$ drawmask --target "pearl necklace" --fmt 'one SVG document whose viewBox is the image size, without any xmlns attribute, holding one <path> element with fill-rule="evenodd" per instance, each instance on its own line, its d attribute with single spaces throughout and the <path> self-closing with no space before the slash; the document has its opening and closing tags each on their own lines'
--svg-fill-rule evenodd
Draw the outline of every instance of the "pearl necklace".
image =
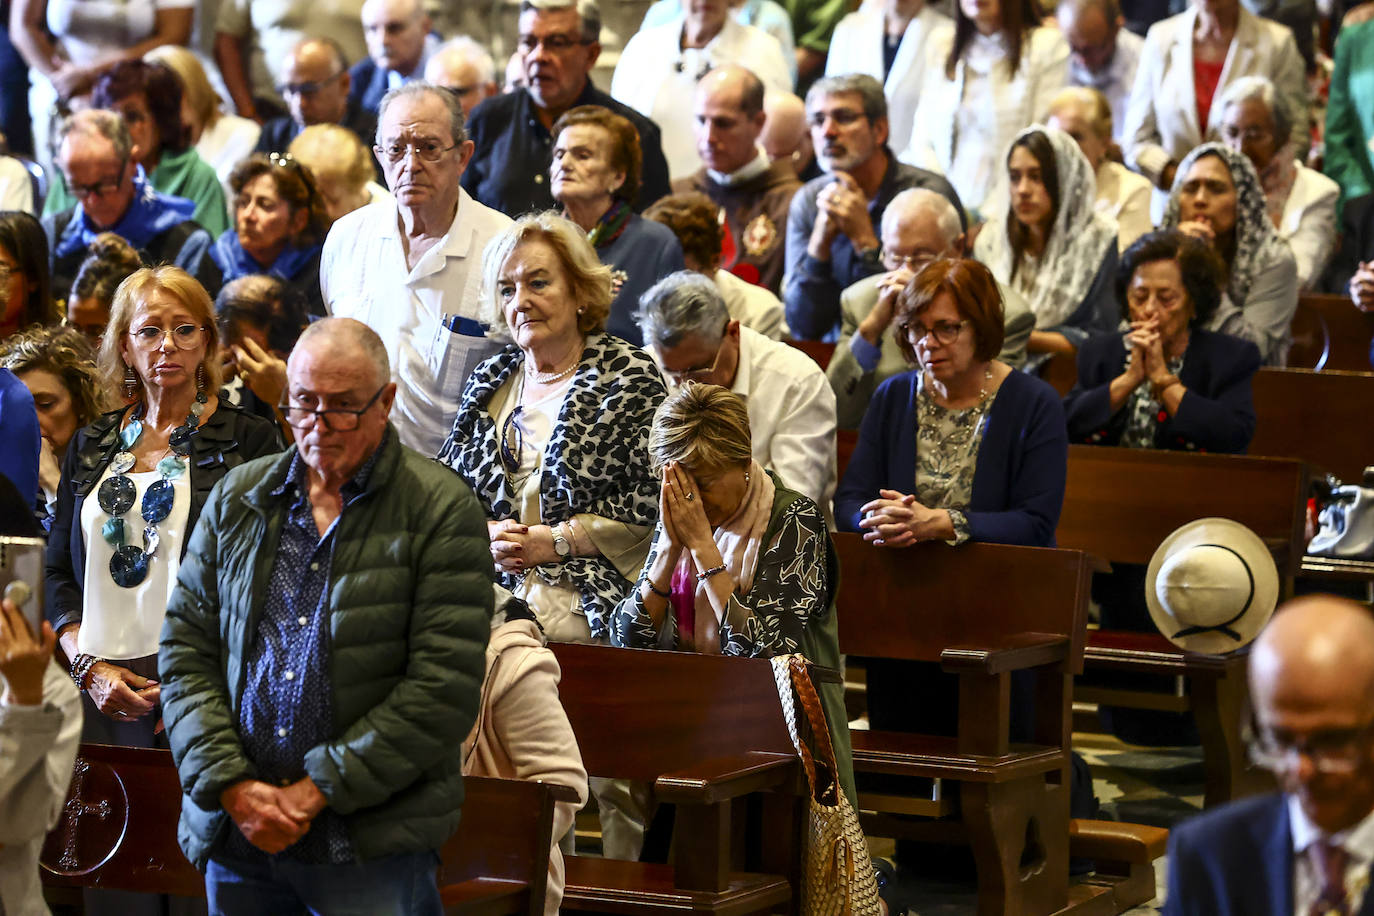
<svg viewBox="0 0 1374 916">
<path fill-rule="evenodd" d="M 573 374 L 580 365 L 580 361 L 576 361 L 564 370 L 558 372 L 542 373 L 535 370 L 530 362 L 526 362 L 525 373 L 526 378 L 537 384 L 547 384 L 561 380 Z"/>
</svg>

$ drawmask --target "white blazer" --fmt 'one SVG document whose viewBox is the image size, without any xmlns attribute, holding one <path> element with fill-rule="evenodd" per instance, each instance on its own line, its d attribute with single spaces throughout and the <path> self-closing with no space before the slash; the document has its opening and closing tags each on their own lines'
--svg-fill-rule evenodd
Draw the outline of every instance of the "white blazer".
<svg viewBox="0 0 1374 916">
<path fill-rule="evenodd" d="M 1013 138 L 1021 130 L 1043 118 L 1054 95 L 1068 84 L 1070 48 L 1062 34 L 1053 27 L 1033 27 L 1022 42 L 1021 60 L 1014 75 L 1004 65 L 993 68 L 990 78 L 995 108 L 991 135 L 973 140 L 982 145 L 978 154 L 1001 163 Z M 909 142 L 899 157 L 904 162 L 948 175 L 953 160 L 957 117 L 964 100 L 965 61 L 957 61 L 953 80 L 945 77 L 945 61 L 953 45 L 955 27 L 950 23 L 939 25 L 926 45 L 926 75 Z M 995 176 L 991 188 L 956 188 L 966 209 L 972 211 L 985 210 L 983 217 L 1000 210 L 1005 201 L 1005 168 L 999 166 L 988 171 Z"/>
<path fill-rule="evenodd" d="M 1340 189 L 1336 182 L 1324 175 L 1298 163 L 1296 176 L 1277 228 L 1279 234 L 1288 244 L 1296 260 L 1299 289 L 1310 290 L 1320 279 L 1334 248 L 1338 232 L 1336 210 Z"/>
<path fill-rule="evenodd" d="M 1127 112 L 1124 136 L 1127 163 L 1156 184 L 1168 163 L 1181 161 L 1190 150 L 1209 139 L 1215 139 L 1223 111 L 1213 103 L 1205 131 L 1198 123 L 1195 86 L 1193 76 L 1193 34 L 1197 18 L 1197 9 L 1192 9 L 1156 23 L 1148 30 Z M 1308 108 L 1303 62 L 1289 27 L 1255 16 L 1241 6 L 1237 28 L 1213 99 L 1219 99 L 1227 86 L 1240 77 L 1255 75 L 1269 77 L 1294 118 L 1293 135 L 1301 138 L 1307 131 Z"/>
<path fill-rule="evenodd" d="M 915 113 L 926 71 L 926 47 L 933 29 L 949 21 L 948 17 L 928 5 L 907 25 L 890 72 L 883 78 L 884 16 L 882 8 L 864 8 L 846 15 L 836 27 L 832 37 L 825 68 L 826 77 L 860 72 L 869 75 L 883 83 L 888 109 L 891 143 L 902 144 L 911 136 Z"/>
</svg>

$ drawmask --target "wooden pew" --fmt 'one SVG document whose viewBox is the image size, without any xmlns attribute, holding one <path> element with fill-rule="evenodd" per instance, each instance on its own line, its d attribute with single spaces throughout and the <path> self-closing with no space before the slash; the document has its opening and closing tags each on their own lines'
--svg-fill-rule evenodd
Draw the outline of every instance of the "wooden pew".
<svg viewBox="0 0 1374 916">
<path fill-rule="evenodd" d="M 1082 446 L 1069 447 L 1067 489 L 1057 534 L 1059 546 L 1085 549 L 1112 562 L 1146 564 L 1161 541 L 1182 524 L 1204 517 L 1226 517 L 1247 525 L 1271 547 L 1287 595 L 1302 564 L 1305 502 L 1312 470 L 1297 460 Z M 1090 630 L 1084 658 L 1087 669 L 1144 672 L 1188 680 L 1188 690 L 1170 694 L 1079 685 L 1075 690 L 1076 699 L 1105 705 L 1192 712 L 1203 743 L 1207 806 L 1218 804 L 1263 784 L 1263 778 L 1248 770 L 1240 730 L 1247 699 L 1244 653 L 1217 658 L 1183 652 L 1162 636 L 1151 633 L 1112 633 Z"/>
<path fill-rule="evenodd" d="M 827 368 L 836 348 L 835 344 L 818 341 L 802 340 L 791 338 L 785 338 L 784 342 L 812 357 L 823 371 Z"/>
<path fill-rule="evenodd" d="M 1367 314 L 1356 308 L 1348 297 L 1328 294 L 1304 293 L 1299 296 L 1298 307 L 1291 325 L 1293 341 L 1288 360 L 1289 367 L 1320 370 L 1371 371 L 1370 349 L 1374 338 L 1374 315 Z"/>
<path fill-rule="evenodd" d="M 178 776 L 169 751 L 83 743 L 79 749 L 69 796 L 61 819 L 47 839 L 40 859 L 44 884 L 53 887 L 84 887 L 194 897 L 205 896 L 203 877 L 183 855 L 177 842 L 176 829 L 182 796 Z M 442 849 L 438 878 L 446 913 L 468 916 L 542 916 L 552 832 L 553 802 L 576 797 L 567 787 L 529 781 L 467 777 L 462 826 Z"/>
<path fill-rule="evenodd" d="M 1252 385 L 1257 423 L 1248 454 L 1300 459 L 1334 474 L 1347 483 L 1359 484 L 1365 467 L 1374 465 L 1374 426 L 1359 419 L 1362 407 L 1374 403 L 1374 373 L 1264 368 L 1256 374 Z"/>
<path fill-rule="evenodd" d="M 671 866 L 568 855 L 564 912 L 659 913 L 704 912 L 727 914 L 766 912 L 793 904 L 792 888 L 799 875 L 800 765 L 787 731 L 770 661 L 590 645 L 551 644 L 562 671 L 560 694 L 589 775 L 651 782 L 656 800 L 677 805 Z M 761 848 L 747 849 L 737 841 L 741 827 L 731 813 L 738 798 L 779 789 L 764 804 L 776 819 Z"/>
<path fill-rule="evenodd" d="M 1119 824 L 1114 834 L 1093 822 L 1078 822 L 1077 831 L 1088 839 L 1082 851 L 1110 862 L 1099 881 L 1069 887 L 1070 678 L 1082 668 L 1092 561 L 1081 552 L 971 543 L 956 550 L 930 543 L 903 550 L 875 549 L 855 534 L 835 534 L 843 572 L 838 608 L 841 648 L 846 654 L 937 663 L 959 677 L 959 718 L 957 738 L 877 731 L 851 731 L 856 774 L 908 777 L 923 797 L 893 789 L 885 778 L 880 791 L 868 791 L 860 778 L 860 803 L 866 827 L 875 835 L 969 842 L 978 866 L 978 914 L 1118 913 L 1155 896 L 1152 860 L 1164 852 L 1165 831 Z M 1009 741 L 1011 672 L 1033 671 L 1036 682 L 1036 725 L 1033 745 Z M 939 781 L 940 792 L 930 790 L 930 778 Z"/>
</svg>

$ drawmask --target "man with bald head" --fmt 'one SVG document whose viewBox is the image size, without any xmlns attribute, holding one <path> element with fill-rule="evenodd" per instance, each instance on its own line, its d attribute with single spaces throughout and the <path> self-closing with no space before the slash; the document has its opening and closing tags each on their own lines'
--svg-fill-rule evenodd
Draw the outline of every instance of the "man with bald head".
<svg viewBox="0 0 1374 916">
<path fill-rule="evenodd" d="M 1374 897 L 1368 891 L 1374 859 L 1374 621 L 1368 608 L 1344 599 L 1319 595 L 1299 599 L 1282 606 L 1251 648 L 1249 674 L 1255 729 L 1253 757 L 1277 777 L 1282 792 L 1236 801 L 1184 823 L 1170 833 L 1168 894 L 1163 912 L 1175 916 L 1261 916 L 1374 913 Z"/>
<path fill-rule="evenodd" d="M 437 914 L 443 911 L 435 884 L 437 851 L 458 826 L 463 791 L 460 759 L 454 744 L 475 722 L 493 602 L 492 577 L 483 510 L 462 478 L 402 445 L 388 419 L 396 394 L 385 346 L 372 329 L 352 319 L 325 318 L 307 327 L 289 358 L 283 417 L 295 429 L 296 444 L 285 452 L 236 467 L 216 486 L 192 535 L 167 612 L 159 655 L 164 721 L 184 790 L 179 837 L 187 857 L 205 872 L 210 910 L 228 916 L 286 912 Z"/>
<path fill-rule="evenodd" d="M 457 36 L 442 44 L 429 59 L 423 75 L 428 83 L 447 89 L 459 98 L 465 117 L 470 117 L 476 105 L 500 91 L 495 76 L 495 65 L 491 54 L 477 42 L 468 36 Z"/>
<path fill-rule="evenodd" d="M 337 42 L 329 38 L 310 38 L 297 43 L 284 67 L 282 82 L 278 87 L 289 108 L 290 115 L 269 120 L 264 124 L 256 149 L 260 152 L 285 153 L 291 141 L 307 126 L 324 123 L 338 124 L 352 131 L 368 149 L 373 147 L 377 118 L 350 99 L 351 78 L 346 57 Z"/>
<path fill-rule="evenodd" d="M 793 93 L 767 92 L 764 101 L 765 122 L 760 138 L 760 142 L 771 162 L 789 160 L 800 181 L 805 182 L 820 176 L 822 172 L 816 161 L 803 101 Z"/>
<path fill-rule="evenodd" d="M 375 116 L 382 98 L 389 90 L 424 76 L 426 63 L 439 47 L 439 39 L 432 31 L 432 23 L 420 0 L 365 0 L 361 12 L 361 21 L 369 55 L 354 64 L 350 70 L 349 101 Z"/>
<path fill-rule="evenodd" d="M 876 387 L 891 376 L 911 370 L 896 342 L 892 327 L 899 294 L 922 267 L 937 258 L 965 258 L 968 247 L 956 208 L 942 195 L 929 189 L 911 188 L 896 195 L 883 213 L 880 230 L 885 272 L 859 280 L 841 293 L 841 334 L 826 373 L 836 396 L 839 429 L 858 429 Z M 999 359 L 1018 369 L 1025 363 L 1027 342 L 1034 327 L 1034 316 L 1022 296 L 1011 287 L 997 283 L 1003 299 L 1004 341 Z"/>
<path fill-rule="evenodd" d="M 1117 0 L 1061 0 L 1056 11 L 1057 22 L 1071 48 L 1069 85 L 1099 90 L 1104 95 L 1111 109 L 1114 141 L 1123 142 L 1126 109 L 1135 80 L 1135 74 L 1145 39 L 1123 28 L 1125 22 Z"/>
<path fill-rule="evenodd" d="M 727 256 L 721 268 L 777 293 L 783 274 L 786 218 L 791 199 L 801 184 L 788 161 L 771 162 L 759 142 L 765 121 L 763 84 L 753 72 L 738 64 L 713 69 L 697 84 L 693 113 L 697 150 L 704 166 L 694 174 L 674 183 L 674 191 L 698 191 L 707 195 L 723 212 L 728 234 L 725 245 Z"/>
</svg>

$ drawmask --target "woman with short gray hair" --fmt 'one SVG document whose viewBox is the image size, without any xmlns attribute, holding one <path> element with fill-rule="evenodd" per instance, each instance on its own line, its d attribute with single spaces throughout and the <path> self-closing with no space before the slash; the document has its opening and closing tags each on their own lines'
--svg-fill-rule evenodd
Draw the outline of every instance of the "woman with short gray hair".
<svg viewBox="0 0 1374 916">
<path fill-rule="evenodd" d="M 1306 147 L 1305 138 L 1292 138 L 1292 114 L 1270 80 L 1258 75 L 1235 80 L 1217 100 L 1222 112 L 1220 134 L 1224 144 L 1246 156 L 1255 167 L 1265 198 L 1267 212 L 1279 235 L 1291 249 L 1297 265 L 1299 289 L 1314 288 L 1334 250 L 1338 233 L 1337 218 L 1338 184 L 1319 172 L 1308 168 L 1299 160 L 1299 149 Z"/>
</svg>

